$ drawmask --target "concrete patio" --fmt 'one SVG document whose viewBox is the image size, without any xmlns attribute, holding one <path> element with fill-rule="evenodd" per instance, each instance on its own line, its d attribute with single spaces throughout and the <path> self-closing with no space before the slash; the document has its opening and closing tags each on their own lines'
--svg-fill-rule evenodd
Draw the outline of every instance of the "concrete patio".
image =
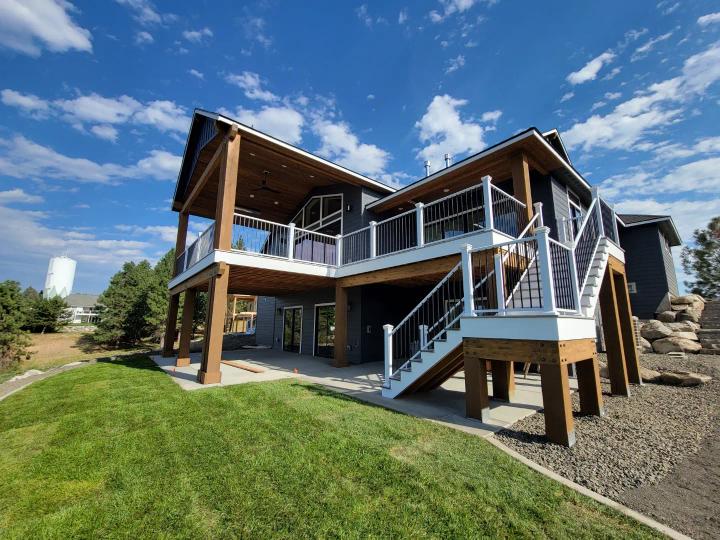
<svg viewBox="0 0 720 540">
<path fill-rule="evenodd" d="M 383 362 L 366 363 L 342 368 L 333 368 L 327 359 L 266 349 L 243 349 L 233 351 L 223 351 L 221 359 L 239 361 L 265 370 L 260 374 L 226 364 L 221 364 L 222 381 L 218 384 L 204 385 L 197 382 L 197 375 L 200 365 L 200 353 L 191 353 L 191 364 L 186 367 L 175 367 L 175 357 L 164 358 L 158 355 L 152 357 L 156 364 L 168 374 L 182 389 L 191 391 L 207 388 L 294 378 L 318 384 L 354 398 L 400 412 L 434 421 L 482 437 L 486 437 L 542 409 L 542 398 L 539 375 L 529 374 L 527 379 L 516 375 L 516 389 L 514 402 L 510 403 L 491 400 L 490 420 L 486 423 L 465 417 L 464 372 L 459 372 L 436 390 L 394 399 L 383 398 L 380 393 L 383 380 Z M 571 390 L 576 390 L 576 379 L 570 379 Z M 489 391 L 492 396 L 491 377 L 488 377 Z"/>
</svg>

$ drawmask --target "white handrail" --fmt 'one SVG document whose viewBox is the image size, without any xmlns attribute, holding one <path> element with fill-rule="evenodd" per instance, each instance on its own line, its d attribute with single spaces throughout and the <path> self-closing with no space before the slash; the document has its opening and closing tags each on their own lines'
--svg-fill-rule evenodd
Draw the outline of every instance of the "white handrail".
<svg viewBox="0 0 720 540">
<path fill-rule="evenodd" d="M 240 217 L 250 219 L 271 225 L 273 225 L 287 228 L 290 224 L 284 224 L 267 220 L 260 218 L 252 216 L 239 213 L 234 213 L 234 217 Z M 295 230 L 300 230 L 299 228 Z"/>
<path fill-rule="evenodd" d="M 502 194 L 506 197 L 516 202 L 526 209 L 527 205 L 521 201 L 509 194 L 505 192 L 496 186 L 492 184 L 491 185 L 491 189 L 493 189 L 501 193 Z"/>
<path fill-rule="evenodd" d="M 528 232 L 531 227 L 539 218 L 540 214 L 535 214 L 528 224 L 518 236 L 518 239 L 522 239 L 524 235 Z"/>
<path fill-rule="evenodd" d="M 378 227 L 380 225 L 399 218 L 409 214 L 417 212 L 415 208 L 412 208 L 412 209 L 385 219 L 385 220 L 375 222 Z"/>
<path fill-rule="evenodd" d="M 580 238 L 588 222 L 597 201 L 598 200 L 594 198 L 584 217 L 584 219 L 578 231 L 573 240 L 573 250 L 577 243 L 577 239 Z"/>
</svg>

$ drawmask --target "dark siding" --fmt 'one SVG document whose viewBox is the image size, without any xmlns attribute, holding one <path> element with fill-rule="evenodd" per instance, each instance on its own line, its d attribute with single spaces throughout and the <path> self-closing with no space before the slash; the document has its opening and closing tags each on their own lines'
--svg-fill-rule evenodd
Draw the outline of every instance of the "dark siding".
<svg viewBox="0 0 720 540">
<path fill-rule="evenodd" d="M 373 214 L 365 209 L 365 205 L 381 197 L 380 195 L 366 188 L 345 184 L 335 184 L 335 185 L 319 187 L 311 190 L 303 203 L 296 209 L 296 213 L 312 196 L 335 194 L 342 194 L 344 207 L 343 210 L 343 235 L 352 232 L 368 225 L 370 220 L 374 219 Z M 351 211 L 347 211 L 347 205 L 350 205 Z"/>
<path fill-rule="evenodd" d="M 569 210 L 567 192 L 566 187 L 557 180 L 551 176 L 544 176 L 534 171 L 531 174 L 531 186 L 533 202 L 541 202 L 543 205 L 543 220 L 545 225 L 551 229 L 550 236 L 558 241 L 558 232 L 561 226 L 561 220 L 569 218 Z"/>
<path fill-rule="evenodd" d="M 635 282 L 637 292 L 630 295 L 633 314 L 645 320 L 653 317 L 656 309 L 666 294 L 671 291 L 671 285 L 677 291 L 677 285 L 671 258 L 669 264 L 663 253 L 663 246 L 657 224 L 649 224 L 644 226 L 620 227 L 620 236 L 621 246 L 625 251 L 627 279 L 629 283 Z M 672 269 L 672 285 L 668 273 L 668 268 Z"/>
</svg>

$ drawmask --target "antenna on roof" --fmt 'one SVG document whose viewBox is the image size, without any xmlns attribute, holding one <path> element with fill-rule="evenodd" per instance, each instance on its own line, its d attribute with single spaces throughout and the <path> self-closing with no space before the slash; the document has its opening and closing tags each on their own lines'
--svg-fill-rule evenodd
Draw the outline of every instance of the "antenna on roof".
<svg viewBox="0 0 720 540">
<path fill-rule="evenodd" d="M 445 166 L 446 168 L 450 166 L 452 162 L 452 158 L 451 158 L 450 154 L 446 153 L 444 156 Z"/>
<path fill-rule="evenodd" d="M 430 175 L 430 161 L 426 160 L 424 163 L 425 173 L 426 177 Z"/>
</svg>

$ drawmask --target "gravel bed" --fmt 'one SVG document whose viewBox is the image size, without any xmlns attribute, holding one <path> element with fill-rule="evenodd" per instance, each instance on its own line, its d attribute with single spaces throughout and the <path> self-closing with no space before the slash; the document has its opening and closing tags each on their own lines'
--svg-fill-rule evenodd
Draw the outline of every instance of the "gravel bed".
<svg viewBox="0 0 720 540">
<path fill-rule="evenodd" d="M 631 387 L 631 398 L 609 395 L 609 383 L 603 382 L 603 395 L 606 417 L 579 416 L 579 397 L 574 393 L 572 397 L 577 442 L 573 448 L 567 448 L 546 442 L 544 435 L 544 416 L 542 412 L 533 415 L 496 434 L 501 441 L 532 460 L 576 482 L 604 495 L 617 500 L 624 491 L 659 482 L 684 460 L 697 452 L 705 436 L 712 432 L 715 423 L 720 416 L 720 356 L 690 355 L 684 359 L 669 358 L 663 355 L 647 354 L 641 356 L 641 365 L 660 371 L 669 369 L 695 371 L 713 376 L 713 380 L 704 386 L 683 388 L 649 384 Z"/>
</svg>

